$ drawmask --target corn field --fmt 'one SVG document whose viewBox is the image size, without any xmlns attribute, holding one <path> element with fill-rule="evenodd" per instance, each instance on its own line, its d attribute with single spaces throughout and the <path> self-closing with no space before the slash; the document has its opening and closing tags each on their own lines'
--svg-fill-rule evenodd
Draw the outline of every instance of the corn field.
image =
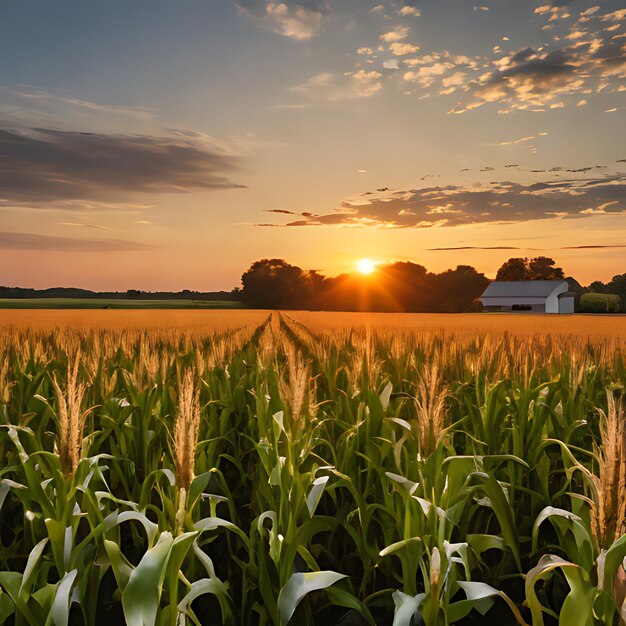
<svg viewBox="0 0 626 626">
<path fill-rule="evenodd" d="M 308 324 L 307 315 L 262 313 L 232 319 L 216 326 L 170 325 L 160 328 L 67 326 L 59 328 L 4 324 L 0 337 L 0 623 L 17 626 L 126 624 L 130 626 L 237 625 L 529 625 L 593 626 L 626 624 L 626 519 L 625 336 L 617 333 L 508 333 L 488 315 L 492 327 L 480 330 L 341 325 Z"/>
</svg>

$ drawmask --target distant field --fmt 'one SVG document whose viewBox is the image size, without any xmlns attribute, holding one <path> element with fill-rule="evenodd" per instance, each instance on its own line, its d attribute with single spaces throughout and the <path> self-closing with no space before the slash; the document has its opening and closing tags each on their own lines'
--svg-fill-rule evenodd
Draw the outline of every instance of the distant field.
<svg viewBox="0 0 626 626">
<path fill-rule="evenodd" d="M 0 329 L 8 327 L 15 328 L 28 328 L 35 331 L 69 327 L 81 331 L 87 331 L 91 329 L 110 330 L 170 330 L 179 332 L 189 330 L 211 333 L 215 331 L 230 328 L 240 328 L 250 325 L 259 325 L 269 316 L 269 311 L 242 309 L 171 309 L 116 310 L 54 309 L 0 309 Z"/>
<path fill-rule="evenodd" d="M 34 298 L 30 299 L 0 299 L 0 309 L 138 309 L 221 309 L 244 308 L 240 302 L 212 300 L 149 300 L 109 299 L 57 298 Z"/>
<path fill-rule="evenodd" d="M 574 335 L 584 337 L 610 337 L 617 339 L 626 340 L 626 315 L 560 315 L 538 314 L 484 313 L 458 314 L 401 313 L 367 313 L 290 311 L 286 314 L 301 323 L 313 332 L 318 332 L 327 330 L 366 327 L 379 330 L 392 329 L 411 331 L 422 333 L 438 331 L 459 336 L 495 334 L 507 333 L 511 335 Z"/>
<path fill-rule="evenodd" d="M 296 320 L 315 333 L 320 333 L 367 328 L 383 332 L 412 332 L 421 334 L 440 332 L 460 338 L 477 335 L 539 335 L 546 336 L 569 335 L 593 338 L 609 337 L 615 340 L 626 341 L 626 315 L 585 315 L 473 314 L 368 313 L 289 311 L 282 314 L 288 319 Z M 141 301 L 145 303 L 154 303 L 154 307 L 108 309 L 98 308 L 39 308 L 28 310 L 5 307 L 0 299 L 0 326 L 16 326 L 37 329 L 65 327 L 81 328 L 126 329 L 223 329 L 262 323 L 271 312 L 265 310 L 192 307 L 185 309 L 170 305 L 178 301 Z M 132 302 L 121 301 L 132 306 Z"/>
</svg>

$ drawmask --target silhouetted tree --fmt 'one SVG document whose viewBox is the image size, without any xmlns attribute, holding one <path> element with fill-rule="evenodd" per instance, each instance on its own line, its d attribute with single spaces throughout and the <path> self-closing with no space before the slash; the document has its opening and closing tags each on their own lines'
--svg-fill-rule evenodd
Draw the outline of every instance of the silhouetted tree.
<svg viewBox="0 0 626 626">
<path fill-rule="evenodd" d="M 496 276 L 496 281 L 515 281 L 530 280 L 530 275 L 528 267 L 528 258 L 511 258 L 503 264 L 499 269 Z"/>
<path fill-rule="evenodd" d="M 615 275 L 609 283 L 608 282 L 607 289 L 608 293 L 614 294 L 619 296 L 620 300 L 620 311 L 626 312 L 626 272 L 625 274 Z"/>
<path fill-rule="evenodd" d="M 602 281 L 596 280 L 591 283 L 588 287 L 588 291 L 594 293 L 605 293 L 607 288 L 607 287 Z"/>
<path fill-rule="evenodd" d="M 312 296 L 310 273 L 288 263 L 282 259 L 263 259 L 252 264 L 242 277 L 242 289 L 241 294 L 245 303 L 254 308 L 309 308 Z"/>
<path fill-rule="evenodd" d="M 548 257 L 541 256 L 532 259 L 528 262 L 528 266 L 531 280 L 555 280 L 564 279 L 564 274 L 562 268 L 559 267 L 555 267 L 555 260 Z"/>
<path fill-rule="evenodd" d="M 490 281 L 481 273 L 471 266 L 465 265 L 459 265 L 456 269 L 443 272 L 434 276 L 439 296 L 439 310 L 446 312 L 464 312 L 473 309 L 476 300 L 484 291 Z"/>
<path fill-rule="evenodd" d="M 542 280 L 553 280 L 564 279 L 564 274 L 562 268 L 554 267 L 555 261 L 548 257 L 541 256 L 532 259 L 524 258 L 511 258 L 502 265 L 498 271 L 496 276 L 496 280 L 501 281 Z"/>
</svg>

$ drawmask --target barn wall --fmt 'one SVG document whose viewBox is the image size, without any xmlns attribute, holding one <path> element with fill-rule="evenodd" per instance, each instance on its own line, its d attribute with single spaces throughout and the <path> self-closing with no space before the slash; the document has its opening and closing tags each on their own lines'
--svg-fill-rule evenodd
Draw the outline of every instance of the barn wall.
<svg viewBox="0 0 626 626">
<path fill-rule="evenodd" d="M 559 300 L 558 296 L 559 294 L 567 292 L 568 286 L 566 282 L 564 282 L 550 294 L 546 300 L 546 313 L 555 313 L 553 314 L 563 313 L 559 304 Z"/>
<path fill-rule="evenodd" d="M 557 293 L 552 293 L 546 300 L 546 304 L 545 311 L 546 313 L 559 314 L 559 302 Z"/>
</svg>

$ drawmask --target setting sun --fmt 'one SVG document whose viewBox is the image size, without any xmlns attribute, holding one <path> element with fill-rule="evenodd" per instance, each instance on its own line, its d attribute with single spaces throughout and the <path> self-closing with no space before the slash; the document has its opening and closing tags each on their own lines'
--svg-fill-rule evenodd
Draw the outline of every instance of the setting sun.
<svg viewBox="0 0 626 626">
<path fill-rule="evenodd" d="M 360 274 L 368 275 L 374 272 L 376 268 L 376 263 L 368 258 L 365 258 L 358 260 L 356 264 L 357 270 Z"/>
</svg>

